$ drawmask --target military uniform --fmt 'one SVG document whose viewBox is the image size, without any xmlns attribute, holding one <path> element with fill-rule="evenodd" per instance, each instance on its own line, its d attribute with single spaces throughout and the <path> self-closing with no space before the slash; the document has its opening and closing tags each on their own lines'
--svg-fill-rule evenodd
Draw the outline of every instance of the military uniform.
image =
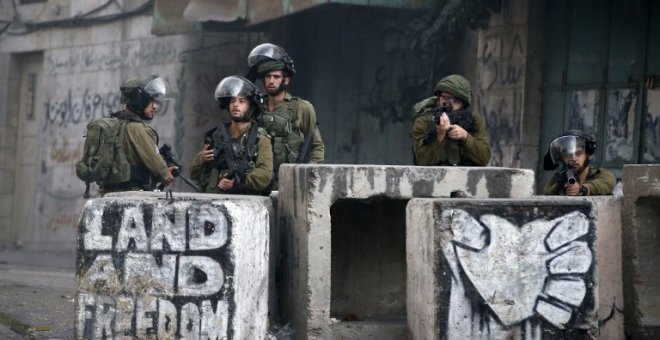
<svg viewBox="0 0 660 340">
<path fill-rule="evenodd" d="M 465 166 L 485 166 L 489 163 L 491 156 L 491 151 L 489 143 L 489 136 L 486 130 L 484 118 L 470 108 L 472 94 L 471 87 L 468 80 L 461 76 L 454 74 L 441 79 L 435 86 L 435 96 L 424 99 L 413 107 L 415 119 L 411 132 L 413 140 L 413 151 L 416 164 L 427 166 L 448 166 L 452 165 Z M 437 128 L 433 121 L 433 109 L 437 109 L 438 96 L 445 92 L 452 95 L 463 103 L 464 108 L 461 113 L 465 118 L 471 116 L 472 127 L 461 126 L 468 132 L 466 140 L 455 140 L 446 136 L 441 143 L 435 137 L 430 141 L 426 141 L 429 130 Z"/>
<path fill-rule="evenodd" d="M 432 166 L 439 165 L 443 166 L 454 165 L 448 159 L 457 159 L 461 160 L 455 165 L 464 166 L 483 166 L 487 165 L 491 157 L 491 151 L 489 143 L 489 137 L 485 125 L 483 117 L 475 112 L 472 112 L 475 128 L 473 132 L 468 132 L 468 138 L 464 141 L 458 141 L 445 137 L 442 142 L 435 140 L 427 144 L 423 144 L 428 130 L 432 123 L 432 112 L 426 111 L 415 120 L 412 131 L 416 159 L 419 165 Z"/>
<path fill-rule="evenodd" d="M 589 195 L 611 195 L 616 184 L 616 179 L 613 173 L 604 168 L 595 168 L 589 167 L 589 171 L 586 178 L 585 182 L 580 184 L 589 189 Z M 563 188 L 559 187 L 556 176 L 553 176 L 543 189 L 543 195 L 565 195 Z"/>
<path fill-rule="evenodd" d="M 243 179 L 240 183 L 236 182 L 231 190 L 223 191 L 218 186 L 219 181 L 230 172 L 225 156 L 226 149 L 222 145 L 223 137 L 218 127 L 207 131 L 205 141 L 212 140 L 215 150 L 213 161 L 204 162 L 202 153 L 197 154 L 193 159 L 190 171 L 191 178 L 199 182 L 203 192 L 214 193 L 268 195 L 271 189 L 273 176 L 273 160 L 271 142 L 270 138 L 264 130 L 254 124 L 240 136 L 231 140 L 233 157 L 246 163 L 246 172 L 241 174 Z M 248 145 L 249 135 L 252 129 L 257 129 L 257 137 L 255 145 Z"/>
<path fill-rule="evenodd" d="M 131 179 L 127 182 L 114 185 L 101 185 L 100 191 L 103 195 L 108 192 L 145 190 L 154 190 L 159 182 L 166 180 L 169 174 L 168 166 L 158 152 L 158 135 L 154 129 L 143 121 L 138 115 L 127 110 L 124 110 L 114 114 L 117 118 L 129 121 L 125 126 L 125 131 L 120 141 L 121 147 L 131 167 Z"/>
<path fill-rule="evenodd" d="M 273 112 L 265 112 L 257 118 L 259 125 L 263 127 L 273 139 L 273 156 L 276 179 L 279 167 L 283 163 L 294 163 L 300 152 L 305 138 L 310 133 L 314 133 L 310 147 L 309 154 L 309 163 L 322 163 L 324 160 L 324 144 L 317 126 L 316 114 L 313 106 L 310 102 L 291 95 L 287 93 L 283 100 L 276 101 Z"/>
</svg>

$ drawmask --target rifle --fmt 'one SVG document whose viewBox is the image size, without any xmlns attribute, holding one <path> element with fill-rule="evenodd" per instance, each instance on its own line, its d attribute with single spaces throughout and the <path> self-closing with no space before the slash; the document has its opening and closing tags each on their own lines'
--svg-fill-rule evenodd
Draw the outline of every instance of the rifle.
<svg viewBox="0 0 660 340">
<path fill-rule="evenodd" d="M 231 144 L 232 138 L 227 128 L 224 124 L 220 124 L 216 130 L 220 131 L 222 141 L 221 139 L 218 144 L 214 142 L 217 138 L 215 132 L 212 137 L 205 139 L 205 144 L 209 144 L 214 150 L 214 159 L 218 160 L 220 152 L 222 150 L 228 171 L 223 177 L 229 179 L 234 179 L 235 183 L 234 188 L 230 192 L 241 194 L 244 194 L 244 176 L 248 167 L 248 159 L 249 155 L 245 155 L 241 158 L 234 156 Z M 251 125 L 247 142 L 248 149 L 254 147 L 257 137 L 258 129 L 256 125 Z M 248 154 L 252 153 L 248 150 Z"/>
<path fill-rule="evenodd" d="M 317 125 L 313 131 L 308 132 L 308 133 L 305 137 L 305 139 L 299 154 L 298 155 L 296 159 L 295 163 L 300 164 L 309 162 L 310 150 L 311 143 L 314 135 L 316 132 L 318 128 L 318 122 Z"/>
<path fill-rule="evenodd" d="M 202 190 L 188 178 L 180 173 L 182 169 L 182 167 L 176 160 L 171 148 L 168 144 L 164 144 L 163 146 L 159 148 L 159 153 L 166 163 L 168 167 L 174 166 L 178 168 L 172 170 L 172 175 L 175 177 L 181 178 L 185 183 L 194 189 L 198 192 L 201 192 Z M 161 182 L 158 188 L 159 190 L 163 190 L 164 186 Z"/>
<path fill-rule="evenodd" d="M 469 133 L 473 132 L 476 127 L 473 117 L 470 111 L 464 109 L 456 111 L 451 110 L 451 109 L 446 102 L 440 107 L 436 107 L 430 110 L 433 114 L 432 120 L 433 124 L 429 128 L 423 142 L 425 144 L 433 142 L 437 137 L 437 127 L 440 123 L 440 119 L 443 113 L 447 114 L 451 125 L 459 125 Z"/>
<path fill-rule="evenodd" d="M 574 163 L 573 161 L 569 161 L 568 164 L 563 166 L 562 170 L 555 175 L 557 180 L 558 186 L 560 188 L 563 190 L 564 186 L 568 183 L 568 184 L 572 185 L 579 182 L 579 177 L 575 175 L 574 171 L 572 170 Z"/>
</svg>

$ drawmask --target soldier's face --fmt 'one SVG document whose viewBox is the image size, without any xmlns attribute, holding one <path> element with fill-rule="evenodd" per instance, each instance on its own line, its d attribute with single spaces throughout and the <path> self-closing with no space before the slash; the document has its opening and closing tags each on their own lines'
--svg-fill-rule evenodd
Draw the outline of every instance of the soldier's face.
<svg viewBox="0 0 660 340">
<path fill-rule="evenodd" d="M 573 154 L 569 155 L 565 155 L 563 158 L 564 163 L 568 165 L 571 161 L 573 165 L 571 170 L 581 172 L 584 168 L 585 163 L 586 165 L 586 160 L 588 156 L 583 148 L 577 148 Z"/>
<path fill-rule="evenodd" d="M 241 120 L 245 118 L 248 114 L 250 110 L 250 102 L 247 98 L 243 97 L 231 97 L 229 104 L 229 110 L 232 120 Z"/>
<path fill-rule="evenodd" d="M 266 90 L 269 95 L 274 96 L 278 95 L 283 89 L 289 83 L 290 79 L 289 77 L 285 76 L 283 70 L 274 70 L 276 71 L 271 71 L 267 73 L 264 77 L 264 86 Z"/>
<path fill-rule="evenodd" d="M 461 100 L 455 98 L 453 94 L 446 92 L 439 92 L 437 96 L 437 106 L 440 107 L 444 106 L 446 103 L 452 110 L 453 111 L 457 111 L 463 109 L 463 104 Z"/>
<path fill-rule="evenodd" d="M 151 100 L 147 107 L 143 110 L 144 118 L 149 120 L 153 119 L 158 108 L 158 104 L 155 100 Z"/>
</svg>

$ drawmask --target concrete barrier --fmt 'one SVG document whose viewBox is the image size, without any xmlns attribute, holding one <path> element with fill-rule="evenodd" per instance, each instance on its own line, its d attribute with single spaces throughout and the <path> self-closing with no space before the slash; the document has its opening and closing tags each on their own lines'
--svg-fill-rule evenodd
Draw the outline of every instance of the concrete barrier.
<svg viewBox="0 0 660 340">
<path fill-rule="evenodd" d="M 76 270 L 78 288 L 75 317 L 75 336 L 79 339 L 92 339 L 109 337 L 212 339 L 261 339 L 266 338 L 268 323 L 269 212 L 272 208 L 270 199 L 265 197 L 208 195 L 178 195 L 173 199 L 165 199 L 164 194 L 142 193 L 122 193 L 87 201 L 80 220 Z"/>
<path fill-rule="evenodd" d="M 606 334 L 603 338 L 623 339 L 622 318 L 615 303 L 621 303 L 621 280 L 619 217 L 621 201 L 612 197 L 574 199 L 554 196 L 515 200 L 414 199 L 407 206 L 407 270 L 408 322 L 411 339 L 497 339 L 522 337 L 531 339 L 550 338 L 559 334 L 571 338 L 598 338 L 600 334 Z"/>
<path fill-rule="evenodd" d="M 534 173 L 529 170 L 496 168 L 428 167 L 353 165 L 287 165 L 281 166 L 277 208 L 277 221 L 281 259 L 277 278 L 283 319 L 291 323 L 296 332 L 296 339 L 403 339 L 407 337 L 406 314 L 406 282 L 405 207 L 411 197 L 449 197 L 452 191 L 460 190 L 468 195 L 481 198 L 496 197 L 530 198 L 534 191 Z"/>
<path fill-rule="evenodd" d="M 660 339 L 660 270 L 657 265 L 660 258 L 660 194 L 660 165 L 624 165 L 622 178 L 624 195 L 623 234 L 624 284 L 626 332 L 634 339 Z"/>
</svg>

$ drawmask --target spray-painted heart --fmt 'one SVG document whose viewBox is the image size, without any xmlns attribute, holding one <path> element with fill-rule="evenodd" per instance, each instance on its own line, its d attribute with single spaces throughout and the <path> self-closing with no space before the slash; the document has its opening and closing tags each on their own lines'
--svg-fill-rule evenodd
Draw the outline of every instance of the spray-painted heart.
<svg viewBox="0 0 660 340">
<path fill-rule="evenodd" d="M 453 240 L 454 253 L 463 271 L 482 298 L 503 325 L 510 326 L 530 317 L 537 313 L 556 326 L 561 328 L 570 320 L 573 309 L 581 305 L 587 290 L 584 280 L 584 274 L 588 272 L 592 262 L 592 253 L 586 242 L 577 240 L 589 232 L 589 222 L 586 216 L 579 212 L 574 212 L 550 221 L 539 219 L 519 227 L 500 217 L 493 215 L 483 215 L 479 222 L 463 210 L 449 210 Z"/>
</svg>

